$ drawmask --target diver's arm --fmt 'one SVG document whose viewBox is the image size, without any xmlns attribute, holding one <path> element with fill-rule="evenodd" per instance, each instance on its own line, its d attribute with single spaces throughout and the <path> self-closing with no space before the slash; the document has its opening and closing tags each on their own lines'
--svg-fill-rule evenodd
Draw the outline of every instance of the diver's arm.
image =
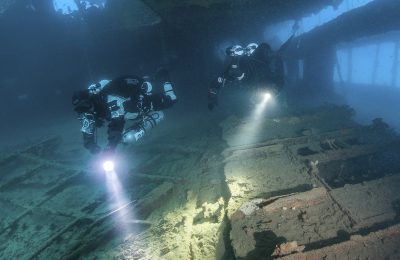
<svg viewBox="0 0 400 260">
<path fill-rule="evenodd" d="M 171 83 L 169 82 L 165 82 L 163 86 L 164 92 L 162 93 L 153 94 L 145 96 L 146 101 L 144 102 L 146 103 L 150 102 L 151 104 L 151 109 L 157 111 L 166 109 L 172 107 L 177 101 L 177 96 L 176 96 Z"/>
<path fill-rule="evenodd" d="M 237 56 L 233 61 L 226 69 L 224 72 L 222 77 L 219 77 L 212 82 L 208 92 L 208 106 L 209 110 L 212 110 L 218 103 L 218 96 L 220 91 L 227 83 L 236 81 L 240 81 L 244 78 L 245 74 L 242 70 L 239 64 L 241 60 Z"/>
<path fill-rule="evenodd" d="M 220 90 L 225 84 L 227 80 L 223 77 L 219 77 L 213 81 L 208 91 L 208 109 L 211 110 L 217 105 L 218 105 L 218 97 Z"/>
<path fill-rule="evenodd" d="M 74 93 L 72 98 L 72 102 L 74 109 L 74 111 L 78 114 L 78 118 L 81 122 L 81 130 L 83 137 L 83 143 L 84 147 L 94 154 L 100 152 L 100 147 L 96 144 L 95 135 L 95 129 L 96 125 L 95 117 L 93 111 L 93 105 L 89 96 L 89 92 L 85 90 L 86 91 L 78 91 Z"/>
<path fill-rule="evenodd" d="M 158 111 L 161 110 L 167 109 L 173 106 L 177 101 L 177 99 L 175 99 L 173 100 L 172 98 L 164 94 L 158 93 L 150 96 L 149 99 L 151 103 L 152 110 Z"/>
<path fill-rule="evenodd" d="M 95 138 L 95 122 L 94 115 L 91 113 L 84 113 L 80 115 L 79 120 L 80 120 L 82 125 L 81 130 L 83 138 L 83 144 L 85 148 L 89 150 L 92 154 L 96 154 L 100 151 L 100 147 L 97 144 Z"/>
<path fill-rule="evenodd" d="M 226 81 L 231 82 L 238 80 L 239 81 L 243 79 L 245 75 L 244 71 L 241 68 L 238 61 L 237 62 L 230 64 L 230 65 L 225 71 L 223 75 L 223 77 Z"/>
</svg>

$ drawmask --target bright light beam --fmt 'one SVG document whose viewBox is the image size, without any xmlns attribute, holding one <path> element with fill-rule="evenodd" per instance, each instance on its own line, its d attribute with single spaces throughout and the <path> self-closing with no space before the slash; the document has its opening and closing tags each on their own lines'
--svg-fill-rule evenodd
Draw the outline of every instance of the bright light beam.
<svg viewBox="0 0 400 260">
<path fill-rule="evenodd" d="M 129 207 L 124 207 L 132 203 L 125 197 L 125 193 L 120 181 L 118 175 L 115 170 L 115 162 L 112 160 L 105 160 L 102 165 L 104 171 L 108 197 L 109 197 L 110 204 L 109 206 L 111 211 L 119 211 L 115 215 L 116 220 L 119 224 L 120 230 L 122 230 L 124 234 L 128 234 L 133 233 L 128 222 L 133 219 L 132 214 Z"/>
<path fill-rule="evenodd" d="M 256 105 L 251 117 L 252 119 L 258 121 L 265 110 L 267 105 L 272 98 L 272 95 L 268 92 L 266 92 L 262 94 L 262 99 L 260 103 L 256 104 Z"/>
<path fill-rule="evenodd" d="M 114 162 L 110 160 L 106 160 L 103 164 L 103 168 L 106 173 L 113 172 L 114 172 Z"/>
<path fill-rule="evenodd" d="M 270 92 L 266 92 L 261 95 L 261 102 L 255 105 L 254 109 L 251 114 L 246 123 L 242 124 L 239 129 L 236 137 L 234 143 L 239 145 L 248 144 L 252 144 L 256 139 L 261 130 L 260 128 L 263 122 L 263 118 L 266 112 L 266 108 L 272 106 L 274 102 L 273 97 Z"/>
<path fill-rule="evenodd" d="M 266 102 L 272 98 L 272 95 L 268 92 L 264 94 L 263 102 Z"/>
</svg>

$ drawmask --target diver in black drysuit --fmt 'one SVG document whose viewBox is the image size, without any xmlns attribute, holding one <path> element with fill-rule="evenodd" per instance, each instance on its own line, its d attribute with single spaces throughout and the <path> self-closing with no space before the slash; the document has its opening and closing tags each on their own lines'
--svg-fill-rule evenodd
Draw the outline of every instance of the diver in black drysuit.
<svg viewBox="0 0 400 260">
<path fill-rule="evenodd" d="M 152 128 L 162 120 L 164 116 L 162 110 L 167 109 L 177 102 L 177 98 L 174 92 L 169 79 L 169 73 L 165 70 L 160 70 L 156 77 L 159 82 L 163 84 L 163 93 L 152 94 L 152 83 L 145 78 L 136 76 L 124 76 L 111 80 L 102 80 L 95 84 L 90 85 L 86 90 L 75 92 L 72 99 L 75 112 L 77 112 L 82 125 L 81 131 L 83 135 L 83 139 L 84 147 L 94 154 L 99 153 L 101 149 L 96 140 L 96 128 L 101 127 L 105 121 L 109 121 L 108 128 L 108 143 L 104 151 L 113 152 L 119 143 L 132 143 L 142 138 L 146 131 Z M 133 122 L 130 126 L 126 126 L 127 121 Z"/>
<path fill-rule="evenodd" d="M 230 59 L 229 65 L 225 70 L 222 75 L 213 80 L 208 91 L 208 107 L 211 111 L 218 103 L 218 95 L 220 91 L 225 85 L 240 81 L 245 86 L 250 89 L 260 92 L 272 92 L 271 94 L 276 95 L 280 92 L 284 84 L 284 67 L 282 58 L 282 54 L 287 47 L 291 42 L 294 36 L 293 35 L 282 45 L 278 51 L 273 51 L 268 43 L 263 43 L 259 45 L 253 43 L 249 44 L 245 49 L 239 45 L 232 46 L 227 48 L 226 52 Z"/>
</svg>

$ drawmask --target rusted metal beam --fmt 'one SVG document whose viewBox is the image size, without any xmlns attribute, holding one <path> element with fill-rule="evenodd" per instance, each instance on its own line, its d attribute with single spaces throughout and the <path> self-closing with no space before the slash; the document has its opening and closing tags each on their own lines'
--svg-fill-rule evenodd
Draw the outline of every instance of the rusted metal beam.
<svg viewBox="0 0 400 260">
<path fill-rule="evenodd" d="M 71 176 L 67 178 L 62 182 L 56 185 L 49 189 L 44 198 L 34 205 L 28 208 L 23 212 L 19 215 L 10 223 L 7 226 L 0 230 L 0 235 L 4 233 L 7 230 L 14 225 L 21 219 L 30 213 L 33 209 L 38 208 L 57 194 L 55 191 L 59 189 L 59 187 L 61 187 L 75 178 L 80 174 L 82 174 L 80 172 L 76 172 L 71 175 Z"/>
<path fill-rule="evenodd" d="M 76 244 L 72 246 L 68 253 L 61 258 L 65 259 L 75 259 L 81 256 L 90 249 L 94 248 L 103 242 L 105 238 L 113 232 L 119 222 L 116 220 L 112 221 L 104 226 L 103 223 L 116 213 L 120 213 L 118 216 L 119 218 L 129 213 L 127 212 L 135 211 L 135 215 L 140 217 L 142 219 L 146 219 L 150 213 L 168 200 L 172 191 L 174 184 L 167 182 L 165 182 L 153 190 L 143 198 L 137 202 L 133 201 L 114 211 L 98 219 L 89 226 L 85 230 L 76 240 Z M 138 224 L 152 224 L 144 220 L 134 220 L 133 223 Z M 83 245 L 81 241 L 86 241 Z"/>
<path fill-rule="evenodd" d="M 274 139 L 259 143 L 244 145 L 230 147 L 224 150 L 222 154 L 226 157 L 230 156 L 237 151 L 249 150 L 252 149 L 281 144 L 282 145 L 289 146 L 303 144 L 317 141 L 321 141 L 328 138 L 341 138 L 345 137 L 356 136 L 358 128 L 346 128 L 348 129 L 343 129 L 325 132 L 319 134 L 302 136 L 286 138 Z"/>
<path fill-rule="evenodd" d="M 133 171 L 132 169 L 130 172 L 130 177 L 135 178 L 142 179 L 150 181 L 158 182 L 163 181 L 171 181 L 175 183 L 182 183 L 187 182 L 187 179 L 174 177 L 172 176 L 157 175 L 149 174 L 135 173 L 134 169 Z"/>
<path fill-rule="evenodd" d="M 10 187 L 11 187 L 28 179 L 35 175 L 36 173 L 40 172 L 40 170 L 45 168 L 45 166 L 41 165 L 40 165 L 25 171 L 25 173 L 14 178 L 13 178 L 0 186 L 0 192 L 2 192 Z"/>
<path fill-rule="evenodd" d="M 352 235 L 349 240 L 344 242 L 314 250 L 292 254 L 278 258 L 283 260 L 314 259 L 325 259 L 328 255 L 330 259 L 369 259 L 392 258 L 398 258 L 398 246 L 400 242 L 400 225 L 398 224 L 376 232 L 371 233 L 367 235 Z"/>
<path fill-rule="evenodd" d="M 382 146 L 384 145 L 355 145 L 347 149 L 342 149 L 327 151 L 322 152 L 324 153 L 319 153 L 311 155 L 299 157 L 306 161 L 317 161 L 320 163 L 324 163 L 332 161 L 341 160 L 346 160 L 351 158 L 358 157 L 364 155 L 375 153 L 379 151 L 387 149 L 388 145 Z"/>
</svg>

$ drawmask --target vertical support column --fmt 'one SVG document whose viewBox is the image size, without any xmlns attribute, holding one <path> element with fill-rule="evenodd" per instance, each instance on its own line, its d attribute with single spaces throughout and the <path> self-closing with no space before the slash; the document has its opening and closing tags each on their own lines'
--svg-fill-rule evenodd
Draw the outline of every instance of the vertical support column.
<svg viewBox="0 0 400 260">
<path fill-rule="evenodd" d="M 338 75 L 339 83 L 343 85 L 345 81 L 344 80 L 342 73 L 342 70 L 341 65 L 339 60 L 337 51 L 335 51 L 335 62 L 336 70 Z"/>
<path fill-rule="evenodd" d="M 354 83 L 353 82 L 353 77 L 352 73 L 353 69 L 353 61 L 352 48 L 350 45 L 348 52 L 348 67 L 347 80 L 348 84 Z"/>
<path fill-rule="evenodd" d="M 324 96 L 329 96 L 333 91 L 333 79 L 335 63 L 335 48 L 332 44 L 331 46 L 313 46 L 313 48 L 309 50 L 304 61 L 304 80 L 310 94 L 315 94 L 319 96 L 323 95 Z"/>
<path fill-rule="evenodd" d="M 335 64 L 334 69 L 336 68 L 337 73 L 338 77 L 338 83 L 334 82 L 334 87 L 337 83 L 338 89 L 342 95 L 345 95 L 346 91 L 345 84 L 345 80 L 342 73 L 342 67 L 340 61 L 338 57 L 338 51 L 339 50 L 335 49 Z M 334 77 L 333 75 L 333 80 L 335 80 Z"/>
<path fill-rule="evenodd" d="M 395 44 L 394 54 L 393 57 L 392 74 L 391 84 L 393 87 L 397 87 L 396 85 L 396 81 L 399 76 L 398 77 L 397 73 L 399 62 L 399 55 L 400 41 L 396 41 Z"/>
<path fill-rule="evenodd" d="M 372 84 L 374 85 L 376 84 L 377 70 L 378 72 L 379 62 L 380 46 L 380 44 L 377 44 L 375 55 L 375 56 L 372 74 Z"/>
<path fill-rule="evenodd" d="M 285 87 L 290 87 L 298 83 L 299 79 L 299 62 L 297 59 L 291 58 L 289 58 L 285 60 L 285 61 L 287 69 L 287 74 L 285 78 Z"/>
</svg>

